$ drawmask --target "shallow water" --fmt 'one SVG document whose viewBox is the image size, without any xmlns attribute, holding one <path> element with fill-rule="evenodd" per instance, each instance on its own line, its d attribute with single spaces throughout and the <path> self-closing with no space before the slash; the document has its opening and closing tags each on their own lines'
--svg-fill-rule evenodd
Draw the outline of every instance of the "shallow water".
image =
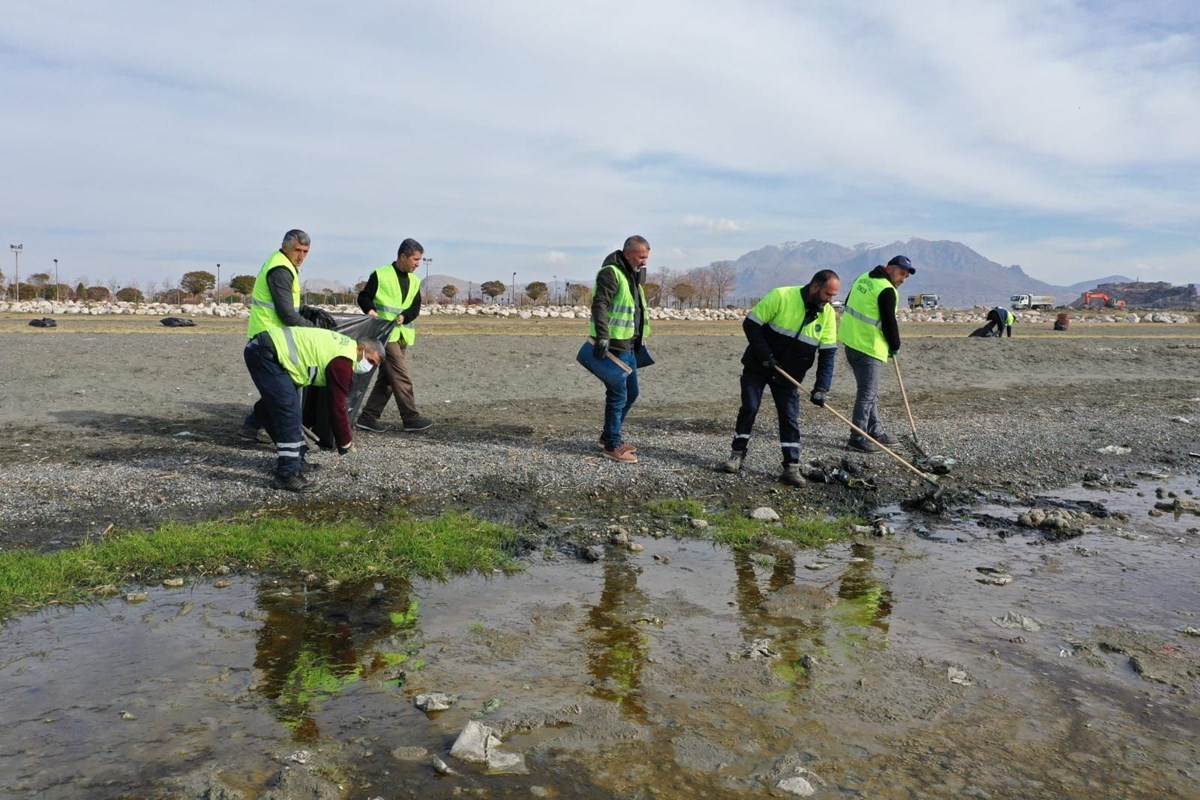
<svg viewBox="0 0 1200 800">
<path fill-rule="evenodd" d="M 372 583 L 330 592 L 246 577 L 221 590 L 203 582 L 183 589 L 151 588 L 148 602 L 57 608 L 9 621 L 0 633 L 0 795 L 18 797 L 195 796 L 196 776 L 218 768 L 223 782 L 254 797 L 284 769 L 320 769 L 352 797 L 452 797 L 467 789 L 490 797 L 593 797 L 760 796 L 802 766 L 823 797 L 1200 796 L 1199 640 L 1178 631 L 1200 622 L 1200 516 L 1148 518 L 1154 487 L 1196 491 L 1194 474 L 1110 492 L 1074 489 L 1055 498 L 1099 500 L 1132 520 L 1059 542 L 1001 526 L 1024 507 L 998 505 L 949 523 L 887 511 L 897 534 L 794 554 L 736 554 L 695 539 L 637 537 L 645 552 L 615 547 L 596 565 L 542 553 L 518 576 L 475 576 L 409 586 Z M 458 732 L 473 717 L 500 727 L 506 751 L 525 755 L 528 775 L 487 775 L 446 755 Z M 773 617 L 759 606 L 794 582 L 822 590 L 837 600 Z M 454 708 L 427 716 L 413 707 L 412 696 L 429 690 L 460 695 Z M 1038 620 L 1040 631 L 1006 629 L 992 621 L 1009 612 Z M 416 747 L 443 757 L 458 774 L 440 777 L 414 752 Z M 775 659 L 742 658 L 745 645 L 767 638 Z M 1006 587 L 979 583 L 981 566 L 1013 576 Z M 1132 632 L 1133 643 L 1118 641 L 1110 629 Z"/>
</svg>

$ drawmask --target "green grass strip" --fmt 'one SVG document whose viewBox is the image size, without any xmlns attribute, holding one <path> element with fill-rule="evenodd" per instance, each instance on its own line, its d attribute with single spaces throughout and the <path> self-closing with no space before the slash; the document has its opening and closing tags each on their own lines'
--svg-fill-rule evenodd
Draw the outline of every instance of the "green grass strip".
<svg viewBox="0 0 1200 800">
<path fill-rule="evenodd" d="M 376 576 L 441 578 L 456 573 L 514 568 L 510 555 L 519 537 L 513 530 L 465 514 L 449 513 L 429 521 L 396 514 L 370 526 L 362 522 L 310 523 L 288 518 L 204 522 L 190 525 L 167 524 L 157 529 L 109 536 L 98 543 L 45 553 L 26 550 L 0 551 L 0 620 L 18 610 L 59 602 L 79 601 L 91 596 L 99 586 L 148 583 L 162 577 L 213 574 L 218 567 L 283 574 L 306 570 L 344 582 Z"/>
</svg>

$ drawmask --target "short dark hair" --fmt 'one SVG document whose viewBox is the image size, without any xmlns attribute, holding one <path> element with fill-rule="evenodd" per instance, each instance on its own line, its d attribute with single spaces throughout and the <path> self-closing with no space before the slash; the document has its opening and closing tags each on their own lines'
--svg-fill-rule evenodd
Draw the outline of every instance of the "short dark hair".
<svg viewBox="0 0 1200 800">
<path fill-rule="evenodd" d="M 397 256 L 398 258 L 411 255 L 415 253 L 424 253 L 424 248 L 416 239 L 408 238 L 403 240 L 398 249 Z"/>
<path fill-rule="evenodd" d="M 809 283 L 815 286 L 824 286 L 829 280 L 834 279 L 840 280 L 840 278 L 835 271 L 828 269 L 822 269 L 813 275 Z"/>
<path fill-rule="evenodd" d="M 293 229 L 284 234 L 280 249 L 285 250 L 290 248 L 298 244 L 302 246 L 311 246 L 311 241 L 310 237 L 305 231 L 298 229 Z"/>
</svg>

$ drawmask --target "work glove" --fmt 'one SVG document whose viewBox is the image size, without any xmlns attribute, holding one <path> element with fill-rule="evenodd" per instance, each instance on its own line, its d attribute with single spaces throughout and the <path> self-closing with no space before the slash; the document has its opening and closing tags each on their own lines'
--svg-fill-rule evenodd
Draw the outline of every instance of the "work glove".
<svg viewBox="0 0 1200 800">
<path fill-rule="evenodd" d="M 773 355 L 772 355 L 762 362 L 762 366 L 770 373 L 774 374 L 777 366 L 777 362 Z"/>
<path fill-rule="evenodd" d="M 593 355 L 595 359 L 602 360 L 606 358 L 609 352 L 610 341 L 607 339 L 596 339 L 593 346 Z"/>
<path fill-rule="evenodd" d="M 301 306 L 298 313 L 303 318 L 311 323 L 314 327 L 333 330 L 338 326 L 332 315 L 322 309 L 311 306 Z"/>
<path fill-rule="evenodd" d="M 810 402 L 819 407 L 824 407 L 825 405 L 826 392 L 824 390 L 814 389 L 810 394 Z"/>
</svg>

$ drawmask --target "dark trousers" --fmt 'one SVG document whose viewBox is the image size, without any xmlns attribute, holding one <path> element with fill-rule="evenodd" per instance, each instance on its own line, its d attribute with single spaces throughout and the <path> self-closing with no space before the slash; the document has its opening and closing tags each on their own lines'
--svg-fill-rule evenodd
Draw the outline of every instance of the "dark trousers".
<svg viewBox="0 0 1200 800">
<path fill-rule="evenodd" d="M 402 340 L 390 342 L 385 346 L 385 359 L 381 366 L 373 388 L 359 416 L 363 421 L 377 421 L 386 408 L 389 399 L 394 396 L 403 422 L 407 423 L 415 421 L 420 415 L 415 404 L 413 384 L 408 372 L 406 361 L 406 343 Z"/>
<path fill-rule="evenodd" d="M 251 377 L 260 394 L 260 400 L 255 407 L 254 415 L 266 428 L 276 445 L 276 474 L 282 479 L 298 473 L 308 450 L 302 428 L 302 407 L 297 389 L 290 376 L 279 363 L 273 348 L 260 344 L 256 338 L 248 344 L 244 351 L 244 358 Z"/>
<path fill-rule="evenodd" d="M 741 404 L 736 421 L 732 450 L 745 453 L 748 449 L 752 429 L 761 404 L 764 389 L 769 386 L 777 410 L 781 451 L 784 465 L 798 463 L 800 454 L 798 418 L 800 409 L 799 392 L 792 384 L 783 382 L 781 378 L 775 378 L 745 369 L 741 376 Z"/>
</svg>

